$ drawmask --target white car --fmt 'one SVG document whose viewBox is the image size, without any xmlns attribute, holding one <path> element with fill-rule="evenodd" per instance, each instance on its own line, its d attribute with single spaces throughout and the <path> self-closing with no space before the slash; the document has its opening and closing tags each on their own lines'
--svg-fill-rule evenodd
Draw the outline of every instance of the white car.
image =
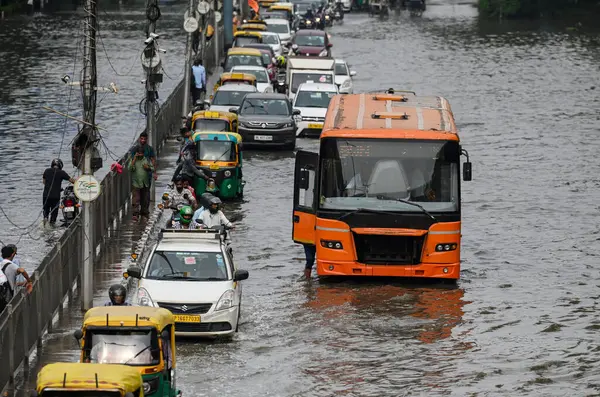
<svg viewBox="0 0 600 397">
<path fill-rule="evenodd" d="M 235 66 L 231 69 L 231 73 L 246 73 L 254 75 L 257 79 L 257 86 L 258 92 L 263 93 L 273 93 L 273 87 L 270 82 L 267 70 L 263 67 L 250 65 L 247 66 Z"/>
<path fill-rule="evenodd" d="M 273 50 L 275 56 L 282 55 L 283 51 L 279 35 L 278 33 L 266 31 L 262 31 L 261 34 L 263 44 L 268 44 Z"/>
<path fill-rule="evenodd" d="M 341 94 L 353 94 L 353 82 L 352 77 L 356 75 L 355 71 L 349 69 L 348 64 L 343 60 L 339 59 L 335 59 L 335 83 L 338 87 Z"/>
<path fill-rule="evenodd" d="M 237 269 L 230 254 L 218 232 L 207 230 L 165 230 L 162 237 L 152 250 L 143 268 L 135 266 L 127 269 L 128 276 L 139 279 L 136 303 L 141 306 L 161 307 L 170 310 L 175 318 L 176 335 L 185 336 L 229 336 L 238 331 L 242 294 L 242 286 L 240 282 L 248 278 L 248 271 Z"/>
<path fill-rule="evenodd" d="M 217 111 L 229 112 L 230 109 L 239 107 L 246 94 L 253 92 L 258 92 L 258 89 L 252 85 L 246 84 L 227 84 L 219 87 L 214 95 L 211 97 L 210 110 Z"/>
<path fill-rule="evenodd" d="M 318 137 L 320 136 L 330 100 L 335 95 L 339 93 L 336 84 L 318 83 L 302 83 L 299 87 L 293 102 L 293 108 L 301 111 L 300 112 L 301 121 L 297 122 L 297 128 L 296 135 L 299 137 L 303 136 Z"/>
<path fill-rule="evenodd" d="M 280 39 L 281 45 L 284 46 L 291 40 L 292 34 L 290 28 L 289 21 L 285 19 L 280 19 L 274 18 L 276 19 L 266 19 L 267 26 L 268 32 L 273 32 L 278 34 Z"/>
</svg>

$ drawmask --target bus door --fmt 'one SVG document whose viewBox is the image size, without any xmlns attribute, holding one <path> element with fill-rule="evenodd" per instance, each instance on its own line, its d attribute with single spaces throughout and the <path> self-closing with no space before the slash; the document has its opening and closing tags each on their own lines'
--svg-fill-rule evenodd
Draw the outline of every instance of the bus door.
<svg viewBox="0 0 600 397">
<path fill-rule="evenodd" d="M 294 182 L 293 240 L 298 243 L 302 243 L 315 244 L 316 208 L 317 200 L 315 187 L 317 178 L 318 158 L 318 154 L 316 153 L 299 150 L 296 155 Z"/>
</svg>

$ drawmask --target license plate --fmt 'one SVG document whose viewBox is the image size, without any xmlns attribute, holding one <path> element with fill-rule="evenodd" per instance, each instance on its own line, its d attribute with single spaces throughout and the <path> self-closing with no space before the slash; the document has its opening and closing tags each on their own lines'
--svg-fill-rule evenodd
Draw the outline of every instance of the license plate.
<svg viewBox="0 0 600 397">
<path fill-rule="evenodd" d="M 262 135 L 255 135 L 254 138 L 254 140 L 261 141 L 272 141 L 273 139 L 273 137 L 272 136 Z"/>
<path fill-rule="evenodd" d="M 201 321 L 200 315 L 187 315 L 173 314 L 175 322 L 190 323 L 200 323 Z"/>
<path fill-rule="evenodd" d="M 65 207 L 64 210 L 66 212 L 74 212 L 75 208 L 73 207 Z"/>
<path fill-rule="evenodd" d="M 315 129 L 322 129 L 323 127 L 323 123 L 310 123 L 309 125 L 308 123 L 308 128 Z"/>
<path fill-rule="evenodd" d="M 220 168 L 219 165 L 215 164 L 211 164 L 210 167 L 211 170 L 218 170 Z"/>
</svg>

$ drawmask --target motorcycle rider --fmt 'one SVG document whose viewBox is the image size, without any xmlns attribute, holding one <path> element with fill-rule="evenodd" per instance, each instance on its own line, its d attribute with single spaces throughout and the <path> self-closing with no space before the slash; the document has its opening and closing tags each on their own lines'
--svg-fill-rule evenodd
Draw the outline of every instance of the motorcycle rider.
<svg viewBox="0 0 600 397">
<path fill-rule="evenodd" d="M 276 58 L 276 63 L 278 68 L 282 69 L 286 67 L 286 60 L 284 56 L 282 55 L 277 55 Z"/>
<path fill-rule="evenodd" d="M 233 228 L 233 224 L 228 220 L 220 209 L 222 204 L 221 200 L 217 197 L 213 197 L 209 203 L 208 211 L 203 211 L 199 219 L 201 220 L 204 225 L 208 228 L 223 226 L 227 228 Z"/>
<path fill-rule="evenodd" d="M 197 202 L 190 190 L 183 187 L 183 177 L 179 174 L 174 181 L 174 186 L 168 193 L 168 198 L 165 202 L 165 208 L 176 208 L 178 204 L 188 205 L 195 209 Z"/>
<path fill-rule="evenodd" d="M 115 284 L 110 287 L 108 292 L 110 300 L 106 302 L 104 306 L 131 306 L 131 304 L 126 301 L 127 292 L 125 287 L 120 284 Z"/>
<path fill-rule="evenodd" d="M 69 176 L 63 169 L 64 164 L 60 158 L 56 158 L 52 160 L 50 167 L 45 170 L 43 174 L 43 182 L 44 186 L 43 195 L 43 224 L 46 224 L 50 215 L 50 225 L 55 225 L 57 217 L 61 194 L 61 189 L 62 181 L 66 180 L 74 184 L 75 179 Z"/>
<path fill-rule="evenodd" d="M 173 220 L 172 225 L 173 229 L 187 229 L 192 230 L 206 228 L 199 220 L 193 220 L 194 213 L 193 209 L 189 206 L 185 206 L 181 208 L 180 213 L 179 220 Z"/>
<path fill-rule="evenodd" d="M 197 176 L 207 181 L 209 178 L 204 173 L 196 164 L 196 148 L 194 142 L 188 141 L 185 145 L 182 151 L 180 162 L 173 175 L 173 182 L 176 176 L 180 175 L 187 175 L 191 178 Z"/>
</svg>

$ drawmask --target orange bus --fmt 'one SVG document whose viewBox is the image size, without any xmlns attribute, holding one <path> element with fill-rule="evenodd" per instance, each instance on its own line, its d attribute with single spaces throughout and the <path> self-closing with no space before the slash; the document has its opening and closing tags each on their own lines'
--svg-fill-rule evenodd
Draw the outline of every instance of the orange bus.
<svg viewBox="0 0 600 397">
<path fill-rule="evenodd" d="M 436 96 L 417 96 L 414 92 L 389 90 L 381 92 L 334 96 L 330 102 L 320 139 L 319 153 L 297 151 L 294 180 L 293 239 L 297 243 L 316 245 L 316 267 L 318 276 L 381 276 L 438 278 L 456 280 L 460 277 L 461 199 L 460 180 L 460 155 L 467 156 L 463 166 L 463 180 L 470 181 L 472 169 L 467 151 L 461 147 L 452 111 L 446 99 Z"/>
</svg>

